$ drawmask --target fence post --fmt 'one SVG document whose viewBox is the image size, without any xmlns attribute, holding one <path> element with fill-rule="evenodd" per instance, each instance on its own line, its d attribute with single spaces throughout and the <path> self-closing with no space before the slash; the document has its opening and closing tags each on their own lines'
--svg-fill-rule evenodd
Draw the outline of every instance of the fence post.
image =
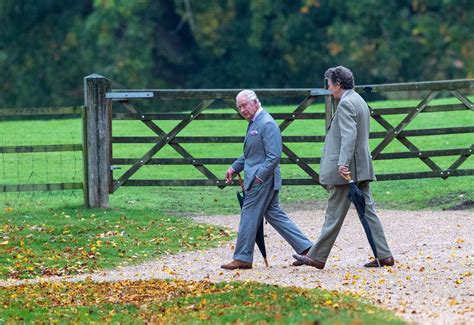
<svg viewBox="0 0 474 325">
<path fill-rule="evenodd" d="M 109 208 L 109 190 L 111 182 L 111 172 L 110 168 L 111 154 L 111 117 L 112 109 L 110 100 L 106 98 L 106 93 L 110 91 L 111 85 L 110 80 L 97 74 L 92 74 L 84 78 L 84 88 L 85 110 L 83 117 L 83 133 L 84 139 L 83 143 L 84 151 L 84 175 L 84 185 L 85 205 L 90 208 Z"/>
</svg>

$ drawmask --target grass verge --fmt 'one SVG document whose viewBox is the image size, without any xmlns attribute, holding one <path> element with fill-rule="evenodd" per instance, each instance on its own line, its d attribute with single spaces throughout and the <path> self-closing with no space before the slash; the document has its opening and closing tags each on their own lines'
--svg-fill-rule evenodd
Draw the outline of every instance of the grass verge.
<svg viewBox="0 0 474 325">
<path fill-rule="evenodd" d="M 232 238 L 232 234 L 228 230 L 210 225 L 197 224 L 188 218 L 162 215 L 155 210 L 128 207 L 105 210 L 91 210 L 80 207 L 32 208 L 28 205 L 18 209 L 10 207 L 4 209 L 0 226 L 0 278 L 30 278 L 38 276 L 67 275 L 92 272 L 99 269 L 109 268 L 125 264 L 132 264 L 164 254 L 174 253 L 185 250 L 203 249 L 217 245 Z"/>
<path fill-rule="evenodd" d="M 376 306 L 354 294 L 339 293 L 316 289 L 304 289 L 293 287 L 281 287 L 250 282 L 214 283 L 203 281 L 198 282 L 151 280 L 129 282 L 99 283 L 89 281 L 74 283 L 46 283 L 0 288 L 0 319 L 6 322 L 53 322 L 82 323 L 86 322 L 113 323 L 162 323 L 166 324 L 225 323 L 277 323 L 281 324 L 306 323 L 332 324 L 336 323 L 353 324 L 402 324 L 403 321 L 390 312 Z"/>
</svg>

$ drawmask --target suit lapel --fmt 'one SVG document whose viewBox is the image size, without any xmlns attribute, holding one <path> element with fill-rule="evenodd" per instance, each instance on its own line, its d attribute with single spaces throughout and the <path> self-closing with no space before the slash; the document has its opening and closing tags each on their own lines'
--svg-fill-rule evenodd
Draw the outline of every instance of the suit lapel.
<svg viewBox="0 0 474 325">
<path fill-rule="evenodd" d="M 249 126 L 244 140 L 244 149 L 246 144 L 246 143 L 251 132 L 252 131 L 256 128 L 259 122 L 263 117 L 264 114 L 266 114 L 266 112 L 264 109 L 257 117 Z"/>
<path fill-rule="evenodd" d="M 253 122 L 249 122 L 249 123 L 246 134 L 244 140 L 244 149 L 246 144 L 250 131 L 251 130 L 254 123 Z"/>
<path fill-rule="evenodd" d="M 327 130 L 329 130 L 333 121 L 335 117 L 337 112 L 335 112 L 335 113 L 332 117 L 328 125 Z"/>
<path fill-rule="evenodd" d="M 334 119 L 337 113 L 337 112 L 340 102 L 337 104 L 337 108 L 335 113 L 332 117 L 327 128 L 327 130 L 329 130 Z M 340 100 L 348 100 L 348 96 L 352 95 L 355 91 L 352 89 L 348 90 L 347 91 L 347 92 L 343 99 Z"/>
</svg>

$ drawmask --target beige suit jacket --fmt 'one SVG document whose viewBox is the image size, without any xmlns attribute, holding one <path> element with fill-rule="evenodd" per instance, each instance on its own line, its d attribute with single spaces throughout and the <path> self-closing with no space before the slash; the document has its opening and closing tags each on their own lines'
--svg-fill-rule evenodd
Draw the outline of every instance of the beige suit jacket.
<svg viewBox="0 0 474 325">
<path fill-rule="evenodd" d="M 352 174 L 352 178 L 356 181 L 375 180 L 375 176 L 372 163 L 368 142 L 370 127 L 370 111 L 364 99 L 357 93 L 353 90 L 348 90 L 337 106 L 336 112 L 330 124 L 328 132 L 326 136 L 320 167 L 320 183 L 327 185 L 336 185 L 347 184 L 347 181 L 340 176 L 338 170 L 338 165 L 348 165 Z"/>
</svg>

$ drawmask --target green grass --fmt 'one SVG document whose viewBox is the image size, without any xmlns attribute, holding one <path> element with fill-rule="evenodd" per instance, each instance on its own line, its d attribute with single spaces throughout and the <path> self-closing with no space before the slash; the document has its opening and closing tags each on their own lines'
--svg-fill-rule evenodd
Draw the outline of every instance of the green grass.
<svg viewBox="0 0 474 325">
<path fill-rule="evenodd" d="M 0 288 L 0 319 L 7 322 L 48 322 L 87 323 L 92 322 L 107 323 L 147 323 L 152 322 L 168 324 L 225 323 L 253 323 L 257 322 L 287 324 L 311 322 L 326 324 L 342 323 L 347 324 L 357 323 L 370 324 L 404 324 L 401 319 L 354 294 L 348 294 L 315 289 L 288 288 L 249 282 L 218 283 L 153 280 L 146 281 L 126 281 L 110 283 L 99 283 L 89 282 L 24 285 L 16 287 Z"/>
<path fill-rule="evenodd" d="M 214 246 L 231 239 L 233 235 L 227 230 L 209 225 L 193 223 L 189 218 L 164 215 L 156 209 L 135 208 L 133 201 L 129 201 L 129 207 L 116 208 L 105 210 L 52 205 L 48 207 L 29 204 L 14 208 L 6 208 L 3 212 L 0 224 L 0 250 L 0 278 L 31 278 L 36 276 L 67 275 L 92 272 L 101 269 L 136 263 L 165 254 L 175 253 L 180 251 L 202 249 Z"/>
</svg>

